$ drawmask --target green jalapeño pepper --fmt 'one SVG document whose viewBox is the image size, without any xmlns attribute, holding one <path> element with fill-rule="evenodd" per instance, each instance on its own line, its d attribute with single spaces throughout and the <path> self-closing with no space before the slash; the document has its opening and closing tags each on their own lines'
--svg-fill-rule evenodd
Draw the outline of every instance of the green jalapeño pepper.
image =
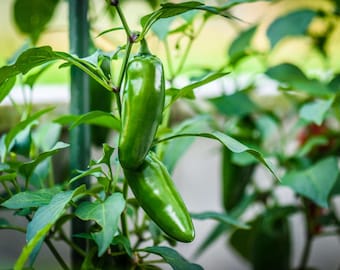
<svg viewBox="0 0 340 270">
<path fill-rule="evenodd" d="M 149 152 L 139 170 L 132 170 L 124 169 L 124 174 L 132 191 L 140 205 L 148 215 L 165 233 L 176 240 L 183 242 L 191 242 L 194 238 L 194 229 L 191 218 L 180 195 L 176 189 L 172 180 L 166 168 L 161 161 L 157 158 L 155 153 Z"/>
<path fill-rule="evenodd" d="M 164 106 L 165 92 L 165 88 L 163 68 L 161 61 L 155 56 L 150 54 L 144 41 L 138 54 L 132 58 L 127 67 L 125 84 L 122 99 L 121 132 L 119 142 L 119 160 L 123 168 L 130 169 L 136 169 L 142 164 L 151 146 L 162 117 L 162 111 Z"/>
</svg>

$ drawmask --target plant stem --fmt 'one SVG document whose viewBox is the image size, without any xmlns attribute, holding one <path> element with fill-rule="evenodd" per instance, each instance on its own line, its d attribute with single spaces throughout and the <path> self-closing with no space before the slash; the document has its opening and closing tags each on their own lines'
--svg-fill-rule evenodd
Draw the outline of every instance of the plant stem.
<svg viewBox="0 0 340 270">
<path fill-rule="evenodd" d="M 26 233 L 26 229 L 18 226 L 6 225 L 1 225 L 0 227 L 0 231 L 2 229 L 12 230 L 24 233 Z"/>
<path fill-rule="evenodd" d="M 5 182 L 1 182 L 4 188 L 8 194 L 9 194 L 12 198 L 13 194 L 6 184 Z"/>
<path fill-rule="evenodd" d="M 70 270 L 69 268 L 61 256 L 52 243 L 49 239 L 45 239 L 45 242 L 50 250 L 57 260 L 61 266 L 64 270 Z"/>
<path fill-rule="evenodd" d="M 129 238 L 129 233 L 127 224 L 126 211 L 127 210 L 124 210 L 121 215 L 121 221 L 122 231 L 123 235 L 127 237 L 128 240 Z M 128 189 L 128 185 L 126 179 L 125 179 L 123 187 L 123 194 L 125 200 L 127 197 Z"/>
<path fill-rule="evenodd" d="M 86 257 L 87 253 L 77 245 L 70 240 L 65 234 L 63 230 L 60 230 L 60 238 L 67 244 L 75 251 L 79 254 L 84 257 Z"/>
<path fill-rule="evenodd" d="M 127 68 L 128 62 L 133 44 L 129 38 L 127 40 L 127 44 L 125 54 L 118 78 L 118 82 L 115 90 L 116 96 L 116 100 L 118 108 L 119 115 L 121 115 L 121 109 L 122 105 L 121 104 L 120 95 L 119 95 L 121 90 L 125 74 L 126 68 Z"/>
<path fill-rule="evenodd" d="M 195 39 L 200 33 L 202 30 L 206 22 L 206 17 L 204 17 L 204 18 L 200 26 L 199 25 L 197 32 L 189 36 L 189 41 L 186 47 L 183 55 L 175 73 L 174 76 L 178 75 L 182 70 L 184 66 L 185 62 L 187 59 L 192 46 Z"/>
<path fill-rule="evenodd" d="M 308 232 L 308 234 L 304 248 L 303 253 L 301 258 L 300 267 L 299 265 L 298 270 L 304 270 L 306 268 L 308 261 L 309 254 L 311 249 L 311 246 L 313 238 Z"/>
<path fill-rule="evenodd" d="M 121 113 L 121 102 L 119 93 L 120 93 L 126 70 L 131 51 L 132 46 L 135 41 L 136 41 L 137 37 L 137 35 L 131 32 L 125 16 L 120 7 L 119 1 L 112 1 L 111 3 L 113 4 L 116 9 L 116 10 L 124 28 L 127 37 L 126 50 L 122 65 L 121 67 L 117 85 L 115 89 L 116 96 L 117 96 L 116 100 L 119 113 L 120 115 Z"/>
<path fill-rule="evenodd" d="M 131 37 L 131 31 L 129 27 L 126 19 L 124 14 L 121 9 L 119 4 L 115 5 L 116 10 L 121 21 L 125 30 L 127 36 L 130 37 Z"/>
</svg>

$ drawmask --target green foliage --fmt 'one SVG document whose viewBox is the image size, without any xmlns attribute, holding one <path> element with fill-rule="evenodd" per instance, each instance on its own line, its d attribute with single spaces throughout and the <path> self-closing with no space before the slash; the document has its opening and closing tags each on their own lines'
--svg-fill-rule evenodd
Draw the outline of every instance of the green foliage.
<svg viewBox="0 0 340 270">
<path fill-rule="evenodd" d="M 102 29 L 96 25 L 96 19 L 105 15 L 89 10 L 89 19 L 94 27 L 91 32 L 92 51 L 82 58 L 67 52 L 57 51 L 48 46 L 33 47 L 48 28 L 59 0 L 39 0 L 29 1 L 15 0 L 13 7 L 14 21 L 19 30 L 30 39 L 0 70 L 0 102 L 10 95 L 14 86 L 28 87 L 32 93 L 41 76 L 51 65 L 58 63 L 60 68 L 76 67 L 89 76 L 91 110 L 81 115 L 58 115 L 55 108 L 36 109 L 29 101 L 23 105 L 13 104 L 21 120 L 0 136 L 0 202 L 2 207 L 29 221 L 27 227 L 20 227 L 0 217 L 0 229 L 25 233 L 27 242 L 12 268 L 37 267 L 35 260 L 44 242 L 64 269 L 69 268 L 54 246 L 56 240 L 63 241 L 82 257 L 82 269 L 162 269 L 159 263 L 165 263 L 175 270 L 204 269 L 198 265 L 190 262 L 175 250 L 176 241 L 157 225 L 157 209 L 148 216 L 142 206 L 150 202 L 150 192 L 134 195 L 128 191 L 139 185 L 131 184 L 142 171 L 142 167 L 135 168 L 128 182 L 119 163 L 117 142 L 121 131 L 121 91 L 127 83 L 126 70 L 133 53 L 142 40 L 152 40 L 152 34 L 158 38 L 160 53 L 166 72 L 165 104 L 161 121 L 150 149 L 159 160 L 164 172 L 154 171 L 153 176 L 169 171 L 168 181 L 183 156 L 197 138 L 210 139 L 220 144 L 219 156 L 221 167 L 220 181 L 222 211 L 208 210 L 187 215 L 199 222 L 212 220 L 215 225 L 203 240 L 195 254 L 200 255 L 220 238 L 227 235 L 229 243 L 235 251 L 255 269 L 292 269 L 292 232 L 288 218 L 298 212 L 304 219 L 303 228 L 307 236 L 306 245 L 302 253 L 299 269 L 306 269 L 312 240 L 325 233 L 338 235 L 340 222 L 335 210 L 335 198 L 340 194 L 339 159 L 339 71 L 332 66 L 331 44 L 339 17 L 339 1 L 329 1 L 333 9 L 292 7 L 269 22 L 261 19 L 244 27 L 244 18 L 235 18 L 233 8 L 257 0 L 238 0 L 220 1 L 215 7 L 196 1 L 177 2 L 146 1 L 153 11 L 141 17 L 139 31 L 131 30 L 125 16 L 124 1 L 107 1 L 106 8 L 114 26 L 108 29 Z M 195 40 L 203 35 L 203 27 L 215 16 L 239 32 L 228 45 L 215 40 L 207 42 L 226 49 L 222 66 L 214 66 L 215 59 L 208 59 L 210 68 L 191 66 L 189 61 Z M 91 125 L 93 144 L 103 149 L 100 158 L 90 157 L 88 166 L 71 172 L 61 165 L 68 145 L 61 136 L 82 125 Z M 317 55 L 321 64 L 316 71 L 303 62 L 295 61 L 293 55 L 282 61 L 279 55 L 291 41 L 307 41 L 308 53 Z M 126 42 L 112 45 L 112 51 L 100 49 L 100 39 L 109 33 L 126 35 Z M 288 205 L 282 205 L 276 191 L 283 186 L 294 193 L 296 199 Z M 63 229 L 69 222 L 85 224 L 86 230 L 78 235 L 67 235 Z M 211 88 L 218 87 L 219 94 L 203 99 L 196 97 L 202 87 Z M 190 113 L 174 121 L 173 114 L 184 103 Z M 225 89 L 224 79 L 231 73 L 234 77 L 233 85 Z M 264 34 L 269 44 L 269 48 L 262 47 L 257 38 Z M 263 189 L 261 185 L 262 177 L 270 178 L 270 187 Z M 247 219 L 255 204 L 263 210 Z M 268 80 L 274 82 L 269 95 L 265 92 Z M 91 185 L 87 186 L 80 184 L 85 177 L 91 179 Z M 259 61 L 261 67 L 254 70 L 249 63 Z M 277 0 L 268 5 L 269 11 L 282 1 Z M 239 74 L 239 70 L 246 71 L 246 83 Z M 168 195 L 164 187 L 159 197 L 165 199 Z M 81 237 L 87 241 L 84 246 L 76 244 Z M 150 190 L 155 191 L 154 181 L 149 180 Z M 256 173 L 261 167 L 265 169 L 264 176 Z M 178 83 L 183 76 L 187 79 L 185 83 Z M 301 52 L 296 45 L 296 56 Z M 140 134 L 132 134 L 133 139 Z"/>
</svg>

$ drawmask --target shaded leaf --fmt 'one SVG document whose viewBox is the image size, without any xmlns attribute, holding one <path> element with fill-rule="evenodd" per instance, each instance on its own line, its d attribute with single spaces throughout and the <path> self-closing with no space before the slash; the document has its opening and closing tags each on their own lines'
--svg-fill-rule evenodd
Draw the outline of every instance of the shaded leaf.
<svg viewBox="0 0 340 270">
<path fill-rule="evenodd" d="M 311 79 L 307 78 L 305 74 L 296 66 L 292 64 L 284 63 L 286 64 L 282 64 L 269 68 L 266 72 L 266 74 L 273 79 L 283 83 L 293 90 L 302 91 L 316 97 L 320 96 L 323 97 L 331 95 L 331 92 L 327 86 L 321 82 L 315 79 Z"/>
<path fill-rule="evenodd" d="M 328 86 L 331 90 L 332 92 L 336 93 L 340 92 L 340 74 L 336 74 L 334 78 L 329 82 Z"/>
<path fill-rule="evenodd" d="M 339 171 L 336 157 L 327 157 L 305 170 L 299 171 L 290 171 L 284 176 L 282 180 L 282 184 L 291 188 L 297 193 L 310 199 L 320 206 L 327 208 L 328 206 L 328 199 L 331 191 L 338 177 Z"/>
<path fill-rule="evenodd" d="M 113 245 L 118 244 L 116 245 L 121 245 L 129 256 L 132 258 L 133 258 L 133 254 L 129 239 L 123 235 L 118 235 L 116 236 L 115 236 L 112 242 Z"/>
<path fill-rule="evenodd" d="M 203 269 L 200 265 L 191 263 L 181 256 L 178 252 L 171 248 L 163 246 L 155 246 L 151 247 L 148 247 L 143 249 L 143 251 L 150 253 L 156 254 L 160 256 L 175 270 L 203 270 Z"/>
<path fill-rule="evenodd" d="M 267 31 L 267 35 L 270 41 L 272 49 L 281 39 L 287 36 L 298 36 L 306 34 L 308 28 L 312 20 L 316 15 L 315 11 L 308 9 L 304 9 L 302 10 L 296 10 L 286 15 L 280 17 L 275 20 L 269 27 Z"/>
<path fill-rule="evenodd" d="M 118 222 L 121 214 L 125 207 L 125 201 L 121 193 L 115 193 L 110 196 L 103 202 L 96 201 L 95 203 L 89 202 L 84 202 L 78 206 L 75 213 L 78 217 L 84 220 L 94 220 L 97 224 L 101 226 L 102 230 L 91 234 L 98 246 L 98 256 L 102 256 L 111 243 L 114 235 L 118 229 Z"/>
<path fill-rule="evenodd" d="M 321 125 L 325 118 L 328 111 L 331 107 L 334 100 L 332 97 L 331 99 L 327 100 L 317 100 L 303 105 L 299 112 L 300 117 L 309 122 L 313 122 L 318 125 Z"/>
<path fill-rule="evenodd" d="M 246 56 L 251 44 L 250 44 L 253 37 L 257 29 L 257 25 L 252 27 L 242 32 L 234 39 L 229 48 L 228 53 L 230 59 L 229 61 L 233 64 L 234 64 L 240 59 L 245 56 Z"/>
<path fill-rule="evenodd" d="M 209 99 L 210 102 L 217 108 L 219 112 L 226 115 L 227 116 L 244 116 L 249 114 L 257 110 L 258 109 L 256 105 L 251 100 L 248 95 L 241 91 L 239 91 L 229 95 L 222 95 L 218 97 Z"/>
<path fill-rule="evenodd" d="M 287 217 L 291 214 L 295 213 L 297 209 L 294 207 L 286 206 L 288 207 L 276 207 L 270 208 L 256 218 L 250 223 L 252 229 L 248 230 L 238 230 L 231 235 L 230 242 L 232 246 L 239 254 L 253 265 L 253 269 L 260 270 L 265 270 L 278 269 L 283 270 L 290 269 L 291 246 L 290 239 L 290 231 Z"/>
<path fill-rule="evenodd" d="M 14 4 L 14 16 L 15 22 L 20 31 L 24 33 L 29 35 L 35 45 L 41 33 L 44 31 L 47 24 L 51 19 L 54 13 L 58 0 L 32 0 L 28 1 L 24 0 L 16 0 Z"/>
</svg>

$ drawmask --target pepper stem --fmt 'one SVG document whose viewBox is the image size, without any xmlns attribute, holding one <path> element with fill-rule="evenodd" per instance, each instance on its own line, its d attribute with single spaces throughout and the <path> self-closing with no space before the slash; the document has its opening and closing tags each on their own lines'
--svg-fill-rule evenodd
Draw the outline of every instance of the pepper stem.
<svg viewBox="0 0 340 270">
<path fill-rule="evenodd" d="M 151 54 L 151 53 L 147 44 L 146 40 L 144 38 L 140 41 L 141 43 L 141 45 L 139 50 L 139 54 Z"/>
</svg>

